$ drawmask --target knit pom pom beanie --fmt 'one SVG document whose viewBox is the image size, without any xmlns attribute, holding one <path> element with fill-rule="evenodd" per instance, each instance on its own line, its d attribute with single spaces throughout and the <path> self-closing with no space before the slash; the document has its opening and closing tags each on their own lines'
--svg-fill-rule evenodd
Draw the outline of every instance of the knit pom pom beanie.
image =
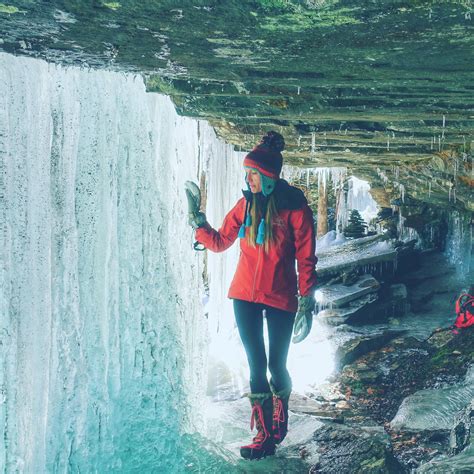
<svg viewBox="0 0 474 474">
<path fill-rule="evenodd" d="M 252 169 L 258 171 L 260 175 L 262 188 L 262 195 L 266 198 L 273 192 L 281 171 L 283 163 L 283 158 L 281 154 L 285 145 L 284 139 L 282 135 L 274 131 L 269 131 L 244 159 L 243 165 L 247 169 Z M 259 224 L 256 242 L 258 244 L 263 244 L 265 237 L 265 219 L 267 204 L 267 198 L 265 199 L 261 222 Z M 252 224 L 249 212 L 250 203 L 247 202 L 244 219 L 243 223 L 239 231 L 239 238 L 245 237 L 245 228 Z"/>
</svg>

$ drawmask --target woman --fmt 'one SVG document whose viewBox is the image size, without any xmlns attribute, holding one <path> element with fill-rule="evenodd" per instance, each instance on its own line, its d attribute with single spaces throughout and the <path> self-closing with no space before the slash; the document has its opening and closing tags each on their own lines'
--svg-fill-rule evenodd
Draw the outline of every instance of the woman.
<svg viewBox="0 0 474 474">
<path fill-rule="evenodd" d="M 233 301 L 236 322 L 247 356 L 250 372 L 251 427 L 255 422 L 258 431 L 251 444 L 241 447 L 241 457 L 248 459 L 258 459 L 275 453 L 275 446 L 285 438 L 288 427 L 288 402 L 292 386 L 286 363 L 292 331 L 295 325 L 294 342 L 299 342 L 307 336 L 311 327 L 316 277 L 315 235 L 312 212 L 302 192 L 278 177 L 282 167 L 283 136 L 275 132 L 268 132 L 261 141 L 244 159 L 245 177 L 248 189 L 225 218 L 218 232 L 207 223 L 205 215 L 199 211 L 200 197 L 196 186 L 188 182 L 186 190 L 190 207 L 190 223 L 196 230 L 196 241 L 213 252 L 225 251 L 239 236 L 241 249 L 237 269 L 228 294 Z M 265 349 L 263 333 L 263 313 L 267 319 L 269 346 L 268 361 Z M 267 367 L 272 377 L 267 380 Z M 297 264 L 298 278 L 295 267 L 295 260 Z M 296 296 L 299 287 L 299 302 Z"/>
</svg>

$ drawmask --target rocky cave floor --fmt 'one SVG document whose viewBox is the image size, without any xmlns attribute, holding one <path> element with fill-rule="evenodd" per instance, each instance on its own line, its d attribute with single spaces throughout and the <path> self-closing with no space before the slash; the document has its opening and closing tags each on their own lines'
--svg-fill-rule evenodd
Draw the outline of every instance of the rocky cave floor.
<svg viewBox="0 0 474 474">
<path fill-rule="evenodd" d="M 337 276 L 333 274 L 329 285 L 366 286 L 371 277 L 377 280 L 369 294 L 365 293 L 346 303 L 348 296 L 343 294 L 343 304 L 318 312 L 320 322 L 331 327 L 329 334 L 335 348 L 336 370 L 325 383 L 316 385 L 304 393 L 293 393 L 290 402 L 290 432 L 275 456 L 255 463 L 239 460 L 238 443 L 249 439 L 247 400 L 236 398 L 212 403 L 216 422 L 209 423 L 222 431 L 208 433 L 212 439 L 220 439 L 227 448 L 220 453 L 239 472 L 381 473 L 426 472 L 474 472 L 468 467 L 472 460 L 471 421 L 474 414 L 472 365 L 474 352 L 474 326 L 455 333 L 450 329 L 455 317 L 455 301 L 462 291 L 467 290 L 467 279 L 459 275 L 459 268 L 447 262 L 445 255 L 436 251 L 418 251 L 408 243 L 397 249 L 398 256 L 395 270 L 389 265 L 372 265 L 374 277 L 338 267 Z M 446 468 L 453 459 L 459 459 L 453 471 Z"/>
<path fill-rule="evenodd" d="M 369 318 L 368 323 L 357 326 L 340 325 L 335 331 L 362 332 L 337 347 L 336 356 L 339 371 L 331 376 L 327 384 L 304 396 L 295 395 L 296 412 L 313 414 L 323 422 L 323 426 L 313 433 L 312 447 L 302 446 L 299 453 L 303 457 L 316 446 L 317 460 L 310 469 L 311 473 L 400 472 L 409 472 L 441 455 L 454 456 L 469 446 L 471 422 L 474 413 L 472 377 L 466 381 L 466 376 L 474 358 L 474 327 L 464 329 L 455 334 L 450 327 L 455 318 L 455 301 L 463 289 L 456 268 L 448 264 L 441 252 L 406 252 L 399 264 L 391 282 L 387 282 L 392 289 L 405 288 L 400 299 L 400 291 L 389 292 L 392 297 L 382 303 L 377 301 L 370 310 L 359 311 L 358 317 L 363 321 Z M 428 397 L 422 413 L 408 410 L 397 417 L 400 407 L 408 397 L 422 390 L 444 391 L 446 397 L 437 401 L 442 405 L 450 405 L 450 395 L 457 395 L 452 414 L 453 423 L 446 422 L 446 413 L 435 413 L 444 409 L 434 403 L 430 406 Z M 435 423 L 416 423 L 420 416 L 434 419 Z M 460 384 L 466 389 L 457 394 Z M 460 468 L 456 472 L 474 472 Z"/>
</svg>

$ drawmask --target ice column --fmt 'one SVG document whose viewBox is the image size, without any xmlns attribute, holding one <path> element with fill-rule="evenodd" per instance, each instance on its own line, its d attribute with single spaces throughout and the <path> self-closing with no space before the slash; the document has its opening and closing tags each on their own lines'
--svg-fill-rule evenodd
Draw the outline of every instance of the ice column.
<svg viewBox="0 0 474 474">
<path fill-rule="evenodd" d="M 446 254 L 449 260 L 455 267 L 465 281 L 467 286 L 473 285 L 472 279 L 474 270 L 473 259 L 473 244 L 472 233 L 473 229 L 472 220 L 470 213 L 463 213 L 456 210 L 451 212 L 448 217 L 448 233 L 446 237 Z"/>
</svg>

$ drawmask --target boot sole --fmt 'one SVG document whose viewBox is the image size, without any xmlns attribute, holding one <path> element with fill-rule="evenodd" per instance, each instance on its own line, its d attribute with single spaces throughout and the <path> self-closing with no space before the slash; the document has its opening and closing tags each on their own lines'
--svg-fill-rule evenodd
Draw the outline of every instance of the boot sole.
<svg viewBox="0 0 474 474">
<path fill-rule="evenodd" d="M 275 444 L 276 445 L 277 445 L 281 444 L 286 437 L 286 435 L 281 438 L 274 438 L 274 440 L 273 440 Z"/>
<path fill-rule="evenodd" d="M 270 456 L 275 454 L 275 449 L 273 446 L 273 449 L 259 450 L 254 449 L 250 448 L 241 448 L 240 450 L 240 454 L 242 458 L 249 460 L 257 460 L 265 458 L 266 456 Z"/>
</svg>

